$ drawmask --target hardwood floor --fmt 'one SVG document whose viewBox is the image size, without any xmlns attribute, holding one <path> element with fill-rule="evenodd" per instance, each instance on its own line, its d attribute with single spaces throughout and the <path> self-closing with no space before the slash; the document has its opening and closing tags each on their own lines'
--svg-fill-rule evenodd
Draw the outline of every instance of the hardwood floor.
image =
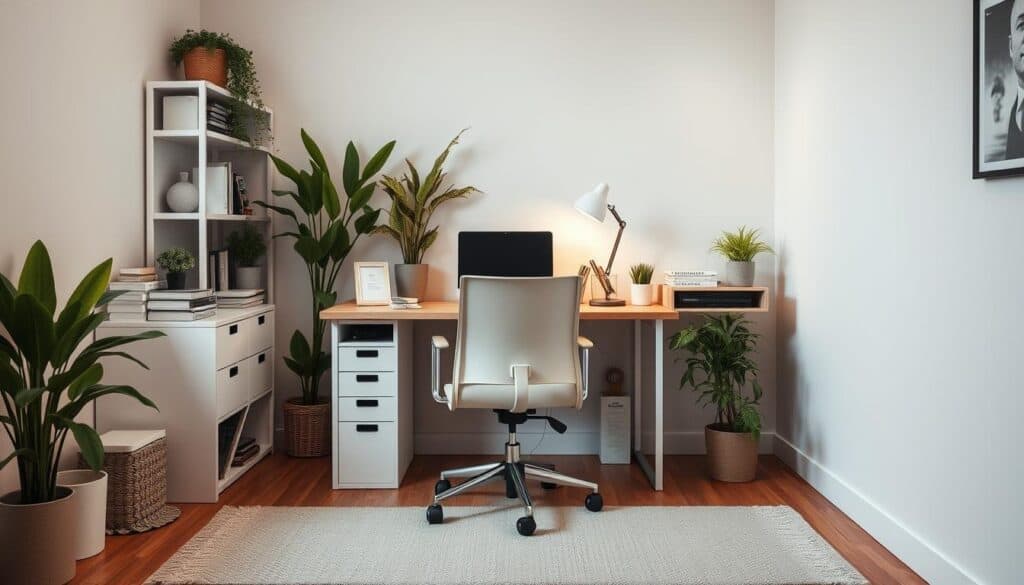
<svg viewBox="0 0 1024 585">
<path fill-rule="evenodd" d="M 106 550 L 98 556 L 79 562 L 75 584 L 140 584 L 211 519 L 223 505 L 304 506 L 425 506 L 430 503 L 434 484 L 441 469 L 492 461 L 494 456 L 416 456 L 399 490 L 331 490 L 330 458 L 303 460 L 276 454 L 260 463 L 224 493 L 218 504 L 181 504 L 182 517 L 168 526 L 139 535 L 107 537 Z M 654 492 L 638 466 L 601 466 L 596 456 L 556 456 L 530 458 L 536 461 L 555 463 L 562 472 L 598 481 L 606 506 L 755 505 L 789 505 L 803 515 L 805 519 L 873 584 L 916 584 L 923 580 L 774 456 L 761 456 L 757 481 L 747 484 L 729 484 L 707 480 L 700 456 L 666 456 L 665 491 Z M 537 506 L 582 505 L 584 494 L 581 490 L 562 488 L 547 493 L 538 487 L 530 490 Z M 504 500 L 503 486 L 499 483 L 456 499 L 452 505 L 490 505 Z"/>
</svg>

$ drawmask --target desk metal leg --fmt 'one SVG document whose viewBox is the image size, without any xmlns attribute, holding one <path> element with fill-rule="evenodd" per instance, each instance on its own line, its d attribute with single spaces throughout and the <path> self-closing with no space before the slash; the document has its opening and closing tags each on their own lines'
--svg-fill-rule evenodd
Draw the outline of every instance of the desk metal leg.
<svg viewBox="0 0 1024 585">
<path fill-rule="evenodd" d="M 656 491 L 663 491 L 663 470 L 664 448 L 663 436 L 664 394 L 664 328 L 662 319 L 654 322 L 655 339 L 653 346 L 654 378 L 654 452 L 653 462 L 649 461 L 643 451 L 643 413 L 642 398 L 643 390 L 642 321 L 634 321 L 634 457 Z"/>
</svg>

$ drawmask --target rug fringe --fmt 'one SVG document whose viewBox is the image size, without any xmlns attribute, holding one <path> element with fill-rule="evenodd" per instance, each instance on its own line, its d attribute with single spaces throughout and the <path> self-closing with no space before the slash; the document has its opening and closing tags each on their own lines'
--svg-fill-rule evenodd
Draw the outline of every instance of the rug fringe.
<svg viewBox="0 0 1024 585">
<path fill-rule="evenodd" d="M 763 506 L 758 508 L 778 529 L 781 535 L 790 542 L 803 561 L 834 579 L 829 585 L 869 585 L 869 581 L 836 551 L 815 531 L 797 511 L 788 506 Z"/>
</svg>

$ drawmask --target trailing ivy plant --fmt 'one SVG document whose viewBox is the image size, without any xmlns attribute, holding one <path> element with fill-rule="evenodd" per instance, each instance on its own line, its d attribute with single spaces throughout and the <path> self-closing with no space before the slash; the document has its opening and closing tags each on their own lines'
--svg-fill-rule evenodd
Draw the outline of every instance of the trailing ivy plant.
<svg viewBox="0 0 1024 585">
<path fill-rule="evenodd" d="M 340 197 L 321 149 L 303 128 L 301 137 L 310 159 L 310 170 L 298 170 L 282 159 L 272 155 L 272 160 L 280 173 L 294 183 L 296 190 L 273 190 L 276 197 L 289 197 L 298 206 L 299 214 L 287 207 L 256 201 L 252 203 L 274 211 L 292 220 L 294 229 L 274 236 L 293 238 L 295 250 L 305 263 L 311 291 L 312 337 L 310 341 L 299 329 L 294 332 L 290 341 L 290 355 L 284 358 L 286 365 L 299 377 L 302 394 L 302 404 L 311 405 L 319 403 L 319 386 L 322 375 L 330 366 L 330 355 L 322 350 L 326 324 L 320 317 L 320 311 L 336 303 L 335 283 L 346 257 L 360 237 L 373 231 L 381 211 L 368 205 L 376 186 L 374 176 L 382 169 L 396 144 L 392 140 L 375 153 L 361 170 L 358 152 L 352 142 L 347 144 L 342 171 L 342 185 L 346 198 Z"/>
<path fill-rule="evenodd" d="M 227 77 L 227 89 L 233 96 L 229 103 L 232 113 L 230 117 L 231 133 L 234 137 L 248 141 L 252 144 L 264 144 L 272 138 L 269 126 L 269 118 L 264 109 L 261 89 L 253 58 L 253 53 L 238 44 L 229 34 L 212 32 L 204 29 L 197 31 L 188 28 L 184 35 L 173 40 L 169 50 L 175 66 L 180 65 L 189 51 L 196 48 L 203 48 L 209 51 L 224 50 L 226 55 Z"/>
</svg>

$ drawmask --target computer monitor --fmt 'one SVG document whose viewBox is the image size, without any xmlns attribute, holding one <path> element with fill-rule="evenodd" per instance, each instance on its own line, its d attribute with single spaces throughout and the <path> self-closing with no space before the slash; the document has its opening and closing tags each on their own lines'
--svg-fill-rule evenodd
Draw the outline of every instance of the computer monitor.
<svg viewBox="0 0 1024 585">
<path fill-rule="evenodd" d="M 465 231 L 459 232 L 458 243 L 458 277 L 465 275 L 516 277 L 549 277 L 553 275 L 553 254 L 552 233 L 545 231 Z"/>
</svg>

